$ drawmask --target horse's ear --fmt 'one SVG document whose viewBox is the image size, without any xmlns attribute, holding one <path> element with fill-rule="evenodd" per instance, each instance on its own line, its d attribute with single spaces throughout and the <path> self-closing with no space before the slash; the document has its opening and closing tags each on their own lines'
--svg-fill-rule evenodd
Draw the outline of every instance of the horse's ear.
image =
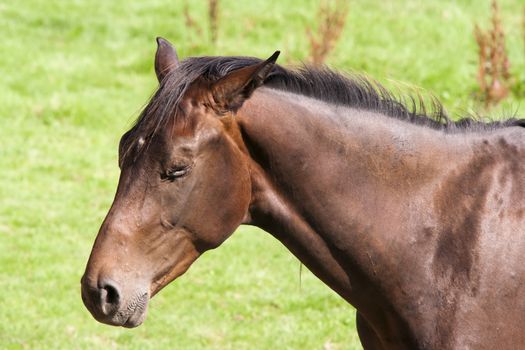
<svg viewBox="0 0 525 350">
<path fill-rule="evenodd" d="M 156 40 L 158 45 L 155 57 L 155 70 L 159 83 L 161 82 L 166 75 L 178 66 L 179 62 L 177 54 L 175 50 L 171 44 L 165 39 L 157 36 Z"/>
<path fill-rule="evenodd" d="M 265 79 L 271 71 L 280 53 L 278 50 L 273 55 L 263 62 L 235 70 L 221 78 L 212 85 L 211 90 L 215 105 L 218 110 L 222 112 L 231 111 L 235 111 L 240 108 L 245 100 L 250 97 L 254 90 L 258 87 L 262 85 Z"/>
</svg>

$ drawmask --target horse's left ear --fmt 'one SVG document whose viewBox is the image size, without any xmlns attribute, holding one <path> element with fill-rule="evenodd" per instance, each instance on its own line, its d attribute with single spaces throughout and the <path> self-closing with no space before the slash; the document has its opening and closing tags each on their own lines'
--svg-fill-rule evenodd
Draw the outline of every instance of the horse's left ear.
<svg viewBox="0 0 525 350">
<path fill-rule="evenodd" d="M 157 49 L 155 57 L 155 70 L 159 83 L 164 79 L 164 77 L 179 65 L 179 62 L 177 54 L 170 42 L 163 38 L 157 36 Z"/>
<path fill-rule="evenodd" d="M 265 79 L 271 71 L 281 51 L 277 51 L 272 55 L 266 61 L 236 70 L 224 76 L 214 83 L 211 88 L 212 95 L 217 109 L 222 112 L 235 111 L 240 108 L 245 100 L 250 97 L 254 90 L 258 87 L 262 85 Z"/>
</svg>

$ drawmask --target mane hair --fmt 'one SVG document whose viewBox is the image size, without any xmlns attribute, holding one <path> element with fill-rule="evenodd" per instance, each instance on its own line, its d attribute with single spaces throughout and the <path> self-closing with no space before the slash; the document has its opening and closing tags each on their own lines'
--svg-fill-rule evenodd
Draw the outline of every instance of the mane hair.
<svg viewBox="0 0 525 350">
<path fill-rule="evenodd" d="M 512 126 L 525 126 L 525 120 L 513 118 L 502 121 L 485 122 L 471 116 L 453 121 L 448 117 L 442 105 L 436 98 L 432 97 L 430 104 L 426 103 L 420 95 L 396 96 L 374 80 L 357 74 L 345 75 L 324 67 L 318 68 L 304 65 L 295 69 L 288 69 L 276 64 L 265 80 L 263 85 L 267 87 L 299 94 L 334 104 L 343 105 L 359 109 L 375 111 L 394 118 L 448 132 L 471 130 L 484 130 Z M 127 133 L 131 142 L 142 136 L 146 137 L 154 134 L 172 118 L 185 118 L 184 113 L 179 113 L 179 104 L 190 85 L 198 79 L 204 79 L 212 82 L 235 70 L 262 62 L 259 58 L 235 57 L 191 57 L 184 60 L 164 78 L 147 105 L 139 116 L 131 130 Z"/>
</svg>

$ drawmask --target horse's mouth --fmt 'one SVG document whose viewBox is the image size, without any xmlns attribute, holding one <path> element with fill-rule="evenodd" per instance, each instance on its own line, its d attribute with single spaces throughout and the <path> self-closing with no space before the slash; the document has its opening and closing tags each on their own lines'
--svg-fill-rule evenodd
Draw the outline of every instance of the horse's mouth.
<svg viewBox="0 0 525 350">
<path fill-rule="evenodd" d="M 99 322 L 118 327 L 134 328 L 142 324 L 146 318 L 149 298 L 149 293 L 143 293 L 133 298 L 119 309 L 114 312 L 106 314 L 88 307 L 95 319 Z"/>
<path fill-rule="evenodd" d="M 147 309 L 149 298 L 148 292 L 137 297 L 127 304 L 126 308 L 118 311 L 114 318 L 116 325 L 121 326 L 128 328 L 133 328 L 141 325 L 144 321 L 147 315 Z"/>
</svg>

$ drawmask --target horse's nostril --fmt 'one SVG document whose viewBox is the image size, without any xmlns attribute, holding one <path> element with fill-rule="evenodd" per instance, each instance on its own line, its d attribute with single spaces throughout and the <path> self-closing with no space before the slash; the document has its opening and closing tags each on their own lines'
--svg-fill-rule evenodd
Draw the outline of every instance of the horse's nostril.
<svg viewBox="0 0 525 350">
<path fill-rule="evenodd" d="M 120 298 L 119 293 L 117 289 L 114 285 L 110 284 L 108 284 L 103 287 L 106 291 L 106 302 L 110 304 L 118 304 Z"/>
<path fill-rule="evenodd" d="M 102 310 L 104 314 L 108 315 L 118 310 L 118 306 L 120 301 L 120 295 L 119 290 L 115 283 L 111 281 L 106 281 L 103 283 L 101 283 L 100 292 L 100 298 Z"/>
</svg>

